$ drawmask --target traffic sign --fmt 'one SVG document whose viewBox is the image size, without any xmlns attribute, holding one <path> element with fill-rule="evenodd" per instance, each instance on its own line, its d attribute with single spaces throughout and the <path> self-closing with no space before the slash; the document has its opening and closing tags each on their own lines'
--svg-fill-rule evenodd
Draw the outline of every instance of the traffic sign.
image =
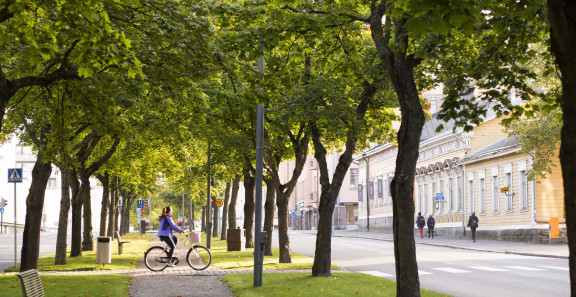
<svg viewBox="0 0 576 297">
<path fill-rule="evenodd" d="M 3 213 L 4 212 L 4 208 L 0 208 L 0 213 Z"/>
<path fill-rule="evenodd" d="M 435 200 L 444 200 L 444 196 L 443 193 L 436 193 Z"/>
<path fill-rule="evenodd" d="M 504 188 L 500 188 L 502 194 L 503 193 L 509 192 L 509 187 L 502 187 Z"/>
<path fill-rule="evenodd" d="M 20 168 L 11 168 L 13 169 L 8 169 L 8 182 L 11 183 L 21 183 L 22 181 L 22 169 Z"/>
<path fill-rule="evenodd" d="M 144 200 L 137 200 L 137 208 L 140 209 L 144 207 Z"/>
<path fill-rule="evenodd" d="M 223 200 L 221 199 L 217 199 L 217 205 L 218 207 L 222 207 L 223 203 Z"/>
<path fill-rule="evenodd" d="M 122 205 L 120 205 L 118 206 L 119 210 L 122 210 Z"/>
</svg>

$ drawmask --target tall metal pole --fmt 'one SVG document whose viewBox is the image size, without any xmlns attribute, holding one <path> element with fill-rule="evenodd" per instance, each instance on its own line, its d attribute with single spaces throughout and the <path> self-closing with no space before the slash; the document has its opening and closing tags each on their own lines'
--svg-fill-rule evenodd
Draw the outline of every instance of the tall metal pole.
<svg viewBox="0 0 576 297">
<path fill-rule="evenodd" d="M 14 268 L 16 268 L 17 264 L 17 206 L 16 199 L 17 201 L 16 183 L 14 183 Z"/>
<path fill-rule="evenodd" d="M 367 196 L 366 194 L 367 216 L 367 230 L 369 233 L 370 229 L 370 205 L 371 201 L 370 192 L 369 170 L 369 162 L 367 157 L 366 159 L 366 155 L 367 154 L 363 153 L 363 159 L 365 160 L 366 164 L 366 190 Z"/>
<path fill-rule="evenodd" d="M 261 287 L 262 285 L 264 250 L 267 239 L 267 233 L 262 231 L 262 191 L 263 169 L 263 149 L 264 109 L 262 105 L 258 104 L 257 110 L 256 143 L 256 159 L 255 210 L 255 239 L 254 262 L 254 287 Z M 263 59 L 259 59 L 259 71 L 262 75 L 264 72 L 264 63 Z M 258 91 L 259 93 L 263 92 L 262 87 Z"/>
<path fill-rule="evenodd" d="M 265 243 L 264 238 L 262 238 L 261 224 L 262 212 L 262 190 L 263 148 L 263 106 L 259 104 L 257 109 L 256 154 L 256 180 L 255 212 L 255 240 L 256 238 L 254 256 L 254 287 L 258 287 L 262 286 L 263 260 L 264 253 L 263 248 Z"/>
<path fill-rule="evenodd" d="M 210 249 L 211 247 L 211 236 L 212 232 L 211 213 L 212 206 L 211 205 L 211 175 L 210 168 L 211 164 L 210 147 L 210 142 L 208 142 L 208 147 L 207 170 L 207 205 L 205 211 L 206 220 L 207 248 Z"/>
</svg>

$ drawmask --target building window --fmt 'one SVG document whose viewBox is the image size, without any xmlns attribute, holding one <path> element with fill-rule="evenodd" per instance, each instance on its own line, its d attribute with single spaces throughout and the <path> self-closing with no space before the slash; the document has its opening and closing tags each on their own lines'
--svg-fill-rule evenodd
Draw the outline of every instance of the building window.
<svg viewBox="0 0 576 297">
<path fill-rule="evenodd" d="M 441 179 L 440 178 L 438 192 L 441 193 L 442 193 L 443 199 L 445 199 L 443 191 L 443 180 Z M 440 200 L 439 202 L 440 208 L 440 212 L 442 212 L 444 211 L 443 206 L 445 200 Z"/>
<path fill-rule="evenodd" d="M 418 185 L 418 209 L 421 214 L 422 211 L 422 185 Z"/>
<path fill-rule="evenodd" d="M 378 180 L 378 189 L 377 194 L 378 192 L 378 198 L 383 198 L 383 181 L 380 177 Z"/>
<path fill-rule="evenodd" d="M 469 193 L 469 205 L 468 209 L 469 213 L 472 213 L 474 210 L 474 182 L 473 180 L 469 180 L 469 189 L 468 187 Z"/>
<path fill-rule="evenodd" d="M 369 198 L 371 205 L 373 205 L 374 195 L 374 182 L 372 179 L 369 183 Z"/>
<path fill-rule="evenodd" d="M 506 193 L 506 211 L 512 211 L 512 194 L 510 193 L 513 193 L 512 188 L 512 174 L 510 173 L 506 173 L 505 175 L 506 183 L 506 187 L 510 188 L 508 189 L 510 190 Z"/>
<path fill-rule="evenodd" d="M 462 177 L 458 176 L 460 177 L 457 177 L 457 210 L 459 211 L 463 211 L 462 206 L 462 190 L 463 192 L 462 185 Z"/>
<path fill-rule="evenodd" d="M 48 181 L 47 187 L 50 188 L 56 188 L 57 186 L 56 178 L 50 178 Z"/>
<path fill-rule="evenodd" d="M 360 207 L 362 208 L 364 207 L 363 200 L 363 189 L 362 184 L 358 184 L 358 199 Z"/>
<path fill-rule="evenodd" d="M 354 169 L 350 169 L 350 189 L 356 189 L 358 185 L 358 169 L 352 168 Z"/>
<path fill-rule="evenodd" d="M 452 211 L 453 203 L 454 191 L 453 190 L 453 179 L 454 178 L 450 177 L 448 187 L 449 187 L 448 192 L 448 210 L 446 211 L 450 212 Z"/>
<path fill-rule="evenodd" d="M 309 163 L 310 168 L 314 168 L 314 160 L 310 160 Z"/>
<path fill-rule="evenodd" d="M 423 214 L 427 213 L 427 209 L 428 193 L 428 186 L 429 185 L 425 184 L 423 186 L 424 191 L 423 194 L 423 203 L 424 201 L 423 210 Z"/>
<path fill-rule="evenodd" d="M 483 178 L 479 180 L 479 212 L 481 213 L 485 213 L 485 179 Z"/>
<path fill-rule="evenodd" d="M 500 212 L 499 211 L 499 199 L 498 195 L 499 195 L 498 181 L 498 177 L 497 175 L 492 177 L 492 184 L 493 188 L 492 199 L 492 208 L 494 213 Z"/>
<path fill-rule="evenodd" d="M 519 182 L 519 192 L 520 198 L 519 196 L 520 209 L 523 210 L 527 210 L 528 206 L 528 185 L 526 171 L 524 170 L 520 171 Z"/>
</svg>

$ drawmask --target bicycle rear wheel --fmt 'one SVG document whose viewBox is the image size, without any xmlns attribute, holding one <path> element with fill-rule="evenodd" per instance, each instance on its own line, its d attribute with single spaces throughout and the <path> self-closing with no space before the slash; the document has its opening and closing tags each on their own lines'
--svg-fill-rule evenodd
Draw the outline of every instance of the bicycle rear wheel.
<svg viewBox="0 0 576 297">
<path fill-rule="evenodd" d="M 211 261 L 211 254 L 209 250 L 205 247 L 198 245 L 194 245 L 189 251 L 187 255 L 187 261 L 190 266 L 195 270 L 204 270 L 210 265 Z"/>
<path fill-rule="evenodd" d="M 159 246 L 155 246 L 150 248 L 145 254 L 144 261 L 147 268 L 153 271 L 160 271 L 164 270 L 167 266 L 168 256 L 164 248 Z"/>
</svg>

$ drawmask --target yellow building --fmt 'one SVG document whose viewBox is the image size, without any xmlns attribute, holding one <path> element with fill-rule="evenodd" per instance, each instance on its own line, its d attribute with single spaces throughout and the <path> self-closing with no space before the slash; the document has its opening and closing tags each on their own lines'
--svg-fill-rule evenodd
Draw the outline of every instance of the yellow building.
<svg viewBox="0 0 576 297">
<path fill-rule="evenodd" d="M 479 219 L 478 238 L 542 241 L 548 239 L 549 221 L 551 217 L 559 217 L 560 222 L 565 221 L 564 216 L 562 179 L 559 165 L 544 179 L 528 182 L 527 173 L 532 163 L 531 157 L 519 152 L 520 140 L 516 137 L 509 138 L 503 133 L 499 118 L 489 113 L 482 124 L 477 126 L 471 132 L 465 132 L 460 129 L 454 130 L 450 123 L 442 123 L 434 117 L 424 125 L 419 149 L 420 153 L 415 174 L 414 198 L 416 213 L 420 212 L 425 217 L 431 215 L 436 218 L 436 235 L 459 238 L 464 235 L 469 236 L 466 224 L 471 213 L 475 212 Z M 363 156 L 356 159 L 359 165 L 359 199 L 359 228 L 363 230 L 391 232 L 392 222 L 391 198 L 389 194 L 389 183 L 393 177 L 397 147 L 388 144 L 376 147 L 364 152 Z M 435 132 L 439 124 L 446 126 L 442 132 Z M 555 163 L 560 163 L 556 157 Z"/>
</svg>

